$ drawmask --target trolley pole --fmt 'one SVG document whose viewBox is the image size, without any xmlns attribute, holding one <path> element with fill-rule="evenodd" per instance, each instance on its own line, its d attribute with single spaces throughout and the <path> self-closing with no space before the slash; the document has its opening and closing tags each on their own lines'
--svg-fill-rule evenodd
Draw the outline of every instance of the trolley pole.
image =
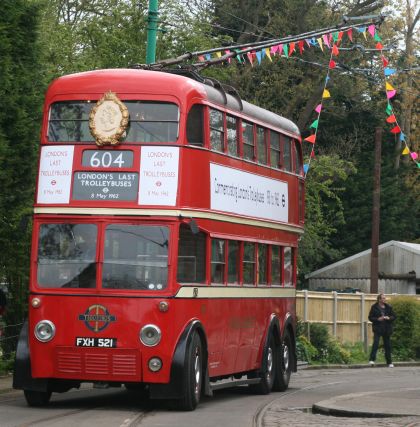
<svg viewBox="0 0 420 427">
<path fill-rule="evenodd" d="M 150 64 L 155 62 L 156 56 L 156 44 L 158 21 L 158 0 L 149 0 L 149 4 L 147 24 L 147 37 L 146 60 L 146 64 Z"/>
<path fill-rule="evenodd" d="M 381 151 L 382 129 L 380 126 L 375 129 L 375 145 L 374 168 L 373 202 L 372 213 L 372 225 L 371 248 L 371 266 L 370 289 L 370 293 L 378 293 L 378 263 L 379 259 L 378 252 L 379 239 L 380 217 L 380 188 L 381 166 Z"/>
</svg>

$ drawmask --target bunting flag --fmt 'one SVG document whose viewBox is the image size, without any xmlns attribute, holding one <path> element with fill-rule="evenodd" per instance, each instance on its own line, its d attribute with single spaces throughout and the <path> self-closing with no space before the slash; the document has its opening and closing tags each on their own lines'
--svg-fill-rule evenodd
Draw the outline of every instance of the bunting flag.
<svg viewBox="0 0 420 427">
<path fill-rule="evenodd" d="M 322 98 L 329 98 L 331 97 L 330 92 L 326 89 L 324 89 L 322 96 Z"/>
<path fill-rule="evenodd" d="M 348 31 L 347 29 L 347 35 L 350 41 L 352 42 L 353 40 L 352 30 L 351 27 Z"/>
<path fill-rule="evenodd" d="M 218 58 L 221 58 L 222 54 L 220 51 L 215 53 Z"/>
<path fill-rule="evenodd" d="M 289 56 L 290 56 L 294 53 L 295 49 L 295 42 L 291 42 L 289 45 Z"/>
<path fill-rule="evenodd" d="M 268 58 L 269 58 L 270 62 L 272 62 L 271 53 L 270 55 L 270 50 L 269 48 L 265 48 L 265 53 Z"/>
<path fill-rule="evenodd" d="M 394 123 L 396 122 L 396 118 L 394 114 L 393 114 L 389 116 L 386 120 L 387 123 Z"/>
<path fill-rule="evenodd" d="M 336 44 L 334 44 L 332 50 L 333 55 L 338 56 L 339 52 L 338 48 Z"/>
<path fill-rule="evenodd" d="M 306 141 L 310 143 L 315 144 L 316 140 L 316 134 L 313 134 L 304 139 Z"/>
<path fill-rule="evenodd" d="M 319 120 L 318 119 L 314 121 L 310 126 L 310 128 L 312 128 L 317 129 L 318 127 Z"/>
<path fill-rule="evenodd" d="M 321 50 L 324 51 L 323 46 L 322 38 L 318 38 L 318 40 L 317 38 L 318 44 Z"/>
<path fill-rule="evenodd" d="M 329 68 L 330 68 L 332 69 L 336 67 L 336 62 L 334 60 L 330 60 L 329 64 Z"/>
<path fill-rule="evenodd" d="M 319 115 L 322 109 L 322 104 L 318 104 L 316 108 L 315 109 L 315 110 Z"/>
<path fill-rule="evenodd" d="M 299 51 L 301 55 L 302 55 L 302 54 L 304 50 L 304 41 L 302 40 L 301 39 L 298 43 Z"/>
</svg>

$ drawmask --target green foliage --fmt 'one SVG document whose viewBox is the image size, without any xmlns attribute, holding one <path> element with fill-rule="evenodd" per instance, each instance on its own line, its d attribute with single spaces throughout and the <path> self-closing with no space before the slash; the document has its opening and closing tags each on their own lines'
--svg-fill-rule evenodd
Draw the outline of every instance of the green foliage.
<svg viewBox="0 0 420 427">
<path fill-rule="evenodd" d="M 12 372 L 14 367 L 15 353 L 13 352 L 6 358 L 0 357 L 0 376 L 8 374 Z"/>
<path fill-rule="evenodd" d="M 297 356 L 298 360 L 303 361 L 311 362 L 318 355 L 318 351 L 317 350 L 304 335 L 299 335 L 297 338 L 296 346 Z"/>
<path fill-rule="evenodd" d="M 34 188 L 39 129 L 41 118 L 42 94 L 44 90 L 42 83 L 42 67 L 39 61 L 39 51 L 37 41 L 38 5 L 24 0 L 4 0 L 2 4 L 2 12 L 0 16 L 0 79 L 1 83 L 0 94 L 0 245 L 0 279 L 7 290 L 9 299 L 9 306 L 3 320 L 8 324 L 16 324 L 22 322 L 26 309 L 28 281 L 30 230 L 21 226 L 22 222 L 31 211 Z M 9 327 L 2 346 L 6 355 L 12 350 L 6 346 L 13 341 L 8 339 Z"/>
<path fill-rule="evenodd" d="M 394 331 L 391 340 L 394 354 L 396 359 L 408 360 L 416 358 L 420 351 L 420 302 L 412 298 L 400 296 L 402 297 L 398 297 L 392 298 L 392 305 L 397 317 L 394 323 Z"/>
</svg>

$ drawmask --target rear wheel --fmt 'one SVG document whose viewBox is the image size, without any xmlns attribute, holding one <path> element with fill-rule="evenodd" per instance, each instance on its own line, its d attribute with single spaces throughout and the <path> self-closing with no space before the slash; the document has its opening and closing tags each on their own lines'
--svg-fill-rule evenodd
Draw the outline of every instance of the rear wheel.
<svg viewBox="0 0 420 427">
<path fill-rule="evenodd" d="M 187 411 L 194 410 L 200 401 L 203 379 L 203 356 L 201 340 L 197 332 L 194 332 L 191 343 L 188 347 L 186 356 L 185 367 L 184 383 L 183 398 L 178 401 L 179 409 Z"/>
<path fill-rule="evenodd" d="M 34 407 L 39 407 L 46 406 L 49 402 L 51 396 L 51 392 L 44 392 L 28 390 L 24 390 L 25 399 L 26 399 L 28 405 Z"/>
<path fill-rule="evenodd" d="M 250 387 L 252 391 L 258 394 L 269 394 L 273 388 L 275 380 L 275 376 L 277 371 L 278 360 L 277 347 L 273 335 L 271 334 L 263 354 L 265 359 L 263 361 L 263 369 L 260 376 L 261 380 L 260 383 L 251 385 Z"/>
<path fill-rule="evenodd" d="M 292 369 L 293 353 L 292 343 L 290 335 L 287 329 L 284 334 L 283 342 L 281 347 L 281 351 L 279 359 L 278 368 L 276 371 L 275 379 L 273 389 L 276 391 L 285 391 L 288 387 L 290 379 Z"/>
</svg>

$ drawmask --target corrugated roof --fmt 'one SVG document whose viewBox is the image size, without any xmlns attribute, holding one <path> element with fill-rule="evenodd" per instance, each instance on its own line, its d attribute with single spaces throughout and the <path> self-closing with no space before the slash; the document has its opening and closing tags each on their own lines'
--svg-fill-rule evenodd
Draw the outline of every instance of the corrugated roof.
<svg viewBox="0 0 420 427">
<path fill-rule="evenodd" d="M 349 262 L 367 255 L 371 253 L 371 249 L 368 249 L 359 253 L 346 258 L 324 267 L 306 275 L 305 276 L 307 279 L 315 276 L 319 274 L 335 268 L 339 266 L 343 265 Z M 397 246 L 401 248 L 420 255 L 420 244 L 396 241 L 392 240 L 392 241 L 387 242 L 378 246 L 378 252 L 390 246 Z"/>
</svg>

